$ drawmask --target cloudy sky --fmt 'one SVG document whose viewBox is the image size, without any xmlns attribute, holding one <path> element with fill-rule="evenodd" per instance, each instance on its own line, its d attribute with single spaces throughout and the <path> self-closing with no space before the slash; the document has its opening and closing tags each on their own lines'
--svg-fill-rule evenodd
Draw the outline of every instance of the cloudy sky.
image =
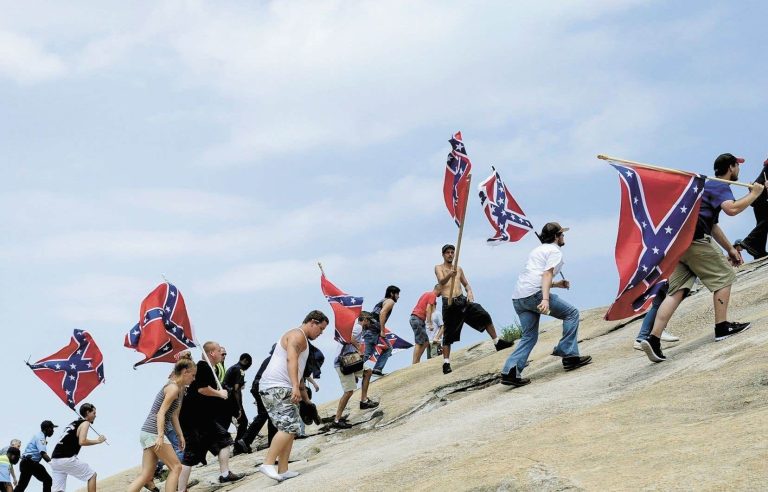
<svg viewBox="0 0 768 492">
<path fill-rule="evenodd" d="M 745 181 L 756 175 L 766 154 L 761 121 L 767 109 L 764 24 L 768 9 L 760 2 L 651 2 L 606 0 L 554 2 L 360 2 L 299 0 L 288 2 L 3 2 L 0 23 L 0 204 L 0 308 L 3 312 L 6 362 L 5 397 L 0 444 L 16 437 L 26 441 L 46 417 L 65 425 L 72 416 L 23 363 L 31 354 L 33 361 L 65 345 L 74 327 L 90 331 L 105 353 L 107 383 L 90 395 L 99 412 L 96 428 L 110 437 L 111 447 L 81 453 L 104 476 L 140 462 L 138 430 L 169 367 L 164 364 L 131 369 L 138 355 L 122 347 L 123 334 L 138 320 L 139 301 L 166 275 L 183 291 L 200 339 L 217 339 L 227 347 L 232 361 L 245 350 L 260 361 L 274 341 L 312 309 L 330 310 L 319 290 L 318 260 L 333 283 L 373 305 L 389 283 L 403 288 L 390 328 L 412 341 L 408 317 L 419 295 L 430 288 L 442 244 L 455 241 L 457 232 L 442 203 L 441 184 L 450 134 L 461 129 L 479 183 L 495 165 L 535 226 L 554 219 L 568 226 L 565 272 L 573 286 L 564 296 L 581 308 L 608 305 L 619 283 L 613 262 L 619 194 L 616 172 L 594 156 L 599 153 L 708 173 L 715 155 L 728 151 L 745 157 Z M 535 237 L 490 249 L 483 242 L 491 232 L 473 192 L 461 260 L 476 295 L 501 326 L 515 320 L 509 294 Z M 319 402 L 338 397 L 341 388 L 329 363 L 320 384 Z M 753 222 L 750 212 L 723 221 L 731 240 L 744 235 Z M 408 364 L 411 354 L 398 354 L 389 362 L 392 369 Z M 318 342 L 327 353 L 334 352 L 331 333 Z M 463 343 L 485 339 L 468 332 Z"/>
</svg>

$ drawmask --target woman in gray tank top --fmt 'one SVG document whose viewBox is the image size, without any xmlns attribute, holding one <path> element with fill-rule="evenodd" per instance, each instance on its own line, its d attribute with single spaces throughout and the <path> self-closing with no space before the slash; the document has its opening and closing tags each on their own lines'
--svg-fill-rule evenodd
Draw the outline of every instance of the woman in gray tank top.
<svg viewBox="0 0 768 492">
<path fill-rule="evenodd" d="M 170 443 L 165 440 L 165 434 L 166 424 L 170 421 L 178 436 L 182 448 L 185 448 L 185 440 L 180 426 L 178 417 L 185 388 L 194 381 L 196 373 L 196 364 L 190 359 L 181 359 L 175 364 L 174 369 L 167 383 L 163 386 L 154 399 L 151 409 L 141 429 L 140 440 L 143 449 L 142 468 L 140 475 L 126 488 L 130 492 L 139 492 L 146 483 L 152 479 L 158 459 L 162 460 L 169 467 L 169 474 L 165 483 L 165 491 L 170 492 L 175 492 L 177 488 L 181 465 Z"/>
</svg>

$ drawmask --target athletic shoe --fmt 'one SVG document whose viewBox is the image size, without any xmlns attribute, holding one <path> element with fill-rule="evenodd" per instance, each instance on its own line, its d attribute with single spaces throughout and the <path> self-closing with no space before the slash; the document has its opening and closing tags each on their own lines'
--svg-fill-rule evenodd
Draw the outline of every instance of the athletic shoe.
<svg viewBox="0 0 768 492">
<path fill-rule="evenodd" d="M 647 339 L 642 341 L 641 346 L 647 357 L 653 362 L 659 363 L 667 359 L 663 354 L 661 349 L 660 338 L 650 335 Z"/>
<path fill-rule="evenodd" d="M 373 369 L 372 372 L 373 375 L 379 376 L 381 376 L 379 377 L 387 375 L 381 371 L 382 370 L 377 369 Z"/>
<path fill-rule="evenodd" d="M 660 336 L 661 341 L 666 342 L 675 342 L 680 340 L 680 338 L 670 333 L 665 329 L 662 333 L 661 338 Z"/>
<path fill-rule="evenodd" d="M 528 384 L 532 381 L 528 378 L 518 378 L 511 373 L 509 374 L 501 374 L 501 384 L 516 387 L 520 387 Z"/>
<path fill-rule="evenodd" d="M 369 399 L 365 400 L 367 401 L 361 401 L 358 407 L 362 410 L 373 409 L 379 406 L 379 402 L 376 402 Z"/>
<path fill-rule="evenodd" d="M 234 482 L 238 481 L 243 478 L 244 478 L 245 474 L 236 474 L 230 471 L 227 476 L 219 476 L 219 483 Z"/>
<path fill-rule="evenodd" d="M 289 470 L 279 475 L 281 476 L 283 480 L 294 478 L 300 475 L 300 473 L 295 471 L 294 471 Z"/>
<path fill-rule="evenodd" d="M 260 472 L 268 477 L 280 482 L 284 480 L 283 476 L 278 473 L 275 465 L 267 465 L 263 464 L 258 467 L 259 472 Z"/>
<path fill-rule="evenodd" d="M 728 323 L 721 327 L 715 326 L 715 341 L 720 341 L 744 331 L 751 327 L 751 323 L 725 322 Z"/>
<path fill-rule="evenodd" d="M 452 370 L 450 364 L 451 363 L 444 362 L 442 366 L 443 375 L 444 374 L 448 374 L 452 372 Z"/>
<path fill-rule="evenodd" d="M 565 371 L 570 371 L 588 364 L 592 361 L 592 356 L 572 356 L 570 357 L 563 357 L 562 362 Z"/>
<path fill-rule="evenodd" d="M 514 342 L 509 342 L 499 338 L 496 343 L 495 346 L 496 351 L 499 351 L 512 347 Z"/>
<path fill-rule="evenodd" d="M 633 348 L 636 350 L 640 350 L 641 351 L 643 350 L 641 344 L 642 340 L 640 339 L 636 339 L 633 344 Z"/>
<path fill-rule="evenodd" d="M 330 426 L 331 428 L 342 429 L 348 429 L 352 427 L 352 425 L 347 422 L 343 420 L 339 420 L 341 421 L 336 421 L 332 422 Z"/>
</svg>

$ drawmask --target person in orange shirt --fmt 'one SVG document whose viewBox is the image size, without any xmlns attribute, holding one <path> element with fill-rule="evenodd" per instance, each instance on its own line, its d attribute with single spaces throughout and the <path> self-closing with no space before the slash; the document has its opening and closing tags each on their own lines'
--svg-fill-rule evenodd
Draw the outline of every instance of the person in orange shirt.
<svg viewBox="0 0 768 492">
<path fill-rule="evenodd" d="M 433 289 L 422 294 L 419 298 L 410 316 L 410 324 L 414 333 L 414 346 L 412 364 L 419 363 L 423 353 L 429 347 L 430 341 L 428 336 L 426 327 L 427 323 L 431 324 L 432 314 L 436 307 L 436 300 L 437 296 L 440 292 L 440 284 L 436 284 Z"/>
</svg>

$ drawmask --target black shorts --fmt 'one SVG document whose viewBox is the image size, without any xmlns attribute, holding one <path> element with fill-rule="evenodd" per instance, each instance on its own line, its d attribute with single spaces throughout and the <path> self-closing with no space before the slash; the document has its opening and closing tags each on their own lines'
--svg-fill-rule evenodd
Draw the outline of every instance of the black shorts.
<svg viewBox="0 0 768 492">
<path fill-rule="evenodd" d="M 186 446 L 182 460 L 182 465 L 193 466 L 199 463 L 206 463 L 205 457 L 208 452 L 217 457 L 221 450 L 231 446 L 233 442 L 231 435 L 218 423 L 213 421 L 194 429 L 188 433 L 185 431 Z"/>
<path fill-rule="evenodd" d="M 488 312 L 478 303 L 468 302 L 465 296 L 454 297 L 453 303 L 449 306 L 447 298 L 443 297 L 442 302 L 442 309 L 444 326 L 443 345 L 450 345 L 460 340 L 460 335 L 464 322 L 479 332 L 485 331 L 486 327 L 492 324 L 492 319 Z"/>
</svg>

